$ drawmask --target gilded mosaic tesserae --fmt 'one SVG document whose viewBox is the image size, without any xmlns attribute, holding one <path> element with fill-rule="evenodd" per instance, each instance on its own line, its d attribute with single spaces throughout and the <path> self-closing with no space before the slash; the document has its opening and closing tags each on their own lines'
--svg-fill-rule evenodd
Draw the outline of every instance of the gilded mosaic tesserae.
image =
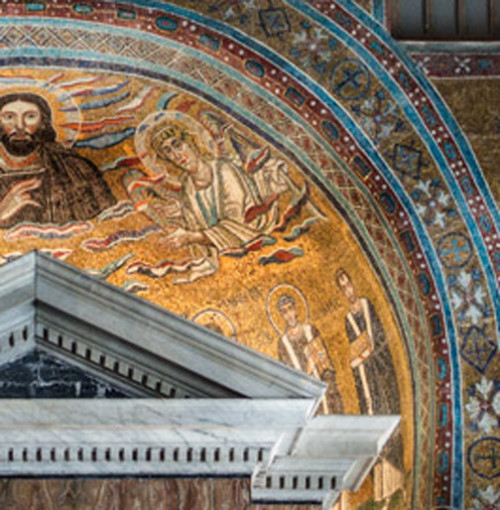
<svg viewBox="0 0 500 510">
<path fill-rule="evenodd" d="M 0 3 L 0 265 L 37 249 L 324 381 L 329 386 L 318 411 L 327 414 L 400 414 L 402 423 L 359 491 L 344 495 L 341 509 L 499 508 L 500 502 L 500 366 L 498 358 L 500 255 L 498 193 L 500 102 L 495 55 L 486 73 L 473 55 L 465 67 L 453 55 L 459 71 L 440 66 L 435 55 L 408 55 L 375 17 L 383 2 L 281 0 L 128 2 L 22 2 L 13 0 Z"/>
</svg>

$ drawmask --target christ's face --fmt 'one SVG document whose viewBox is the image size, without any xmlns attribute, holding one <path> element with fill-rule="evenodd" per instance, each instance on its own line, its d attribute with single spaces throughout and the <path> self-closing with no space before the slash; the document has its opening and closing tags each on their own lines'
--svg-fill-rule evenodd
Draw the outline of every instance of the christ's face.
<svg viewBox="0 0 500 510">
<path fill-rule="evenodd" d="M 286 302 L 280 306 L 279 310 L 287 326 L 287 327 L 294 328 L 298 323 L 298 316 L 296 307 L 294 303 L 290 302 Z"/>
<path fill-rule="evenodd" d="M 36 147 L 35 136 L 36 132 L 40 129 L 42 122 L 42 117 L 39 107 L 33 103 L 20 100 L 16 100 L 3 106 L 0 111 L 0 129 L 2 133 L 2 142 L 8 152 L 16 156 L 24 156 L 33 152 Z"/>
</svg>

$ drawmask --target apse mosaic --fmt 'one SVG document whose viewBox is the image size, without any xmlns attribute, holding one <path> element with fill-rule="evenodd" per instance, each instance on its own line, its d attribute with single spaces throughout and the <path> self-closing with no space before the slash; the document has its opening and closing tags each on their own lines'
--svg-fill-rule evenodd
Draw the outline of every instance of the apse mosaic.
<svg viewBox="0 0 500 510">
<path fill-rule="evenodd" d="M 79 3 L 5 2 L 0 5 L 0 262 L 4 264 L 35 248 L 86 270 L 90 274 L 161 305 L 228 338 L 261 351 L 328 383 L 319 413 L 402 414 L 402 425 L 360 491 L 349 496 L 349 508 L 485 508 L 500 497 L 495 490 L 499 450 L 498 332 L 499 212 L 468 142 L 436 90 L 368 13 L 383 13 L 384 2 L 338 0 L 334 2 L 277 1 L 211 2 L 180 1 L 143 4 L 136 2 Z M 488 161 L 487 148 L 492 146 L 483 136 L 475 145 L 480 161 Z M 494 165 L 489 162 L 487 179 L 495 183 Z"/>
<path fill-rule="evenodd" d="M 409 472 L 412 456 L 412 400 L 408 370 L 397 374 L 393 366 L 407 366 L 405 349 L 379 283 L 341 217 L 335 212 L 319 189 L 271 144 L 219 109 L 178 88 L 162 83 L 117 75 L 71 71 L 51 72 L 25 68 L 1 75 L 0 113 L 2 172 L 2 198 L 0 202 L 3 264 L 34 248 L 85 269 L 89 274 L 138 294 L 222 334 L 257 349 L 328 383 L 328 391 L 319 409 L 324 413 L 400 414 L 405 409 L 403 426 L 379 468 L 394 481 L 388 494 L 410 491 Z"/>
</svg>

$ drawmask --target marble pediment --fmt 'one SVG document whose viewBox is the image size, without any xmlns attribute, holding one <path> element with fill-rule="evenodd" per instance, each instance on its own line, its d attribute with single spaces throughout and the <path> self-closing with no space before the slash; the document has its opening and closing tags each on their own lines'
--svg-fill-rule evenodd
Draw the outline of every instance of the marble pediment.
<svg viewBox="0 0 500 510">
<path fill-rule="evenodd" d="M 247 476 L 252 478 L 252 499 L 256 502 L 318 502 L 328 509 L 344 489 L 358 489 L 400 420 L 398 416 L 314 416 L 325 390 L 324 384 L 246 347 L 43 254 L 32 252 L 0 268 L 0 476 Z"/>
<path fill-rule="evenodd" d="M 229 339 L 87 274 L 80 270 L 38 252 L 32 252 L 0 268 L 0 366 L 17 359 L 34 349 L 45 352 L 65 362 L 129 389 L 134 395 L 169 398 L 302 398 L 316 399 L 324 389 L 323 384 Z"/>
</svg>

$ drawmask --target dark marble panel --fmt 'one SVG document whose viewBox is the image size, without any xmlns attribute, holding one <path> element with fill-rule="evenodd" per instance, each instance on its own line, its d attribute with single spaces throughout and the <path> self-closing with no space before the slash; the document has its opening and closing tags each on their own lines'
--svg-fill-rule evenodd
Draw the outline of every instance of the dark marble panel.
<svg viewBox="0 0 500 510">
<path fill-rule="evenodd" d="M 194 479 L 106 479 L 102 480 L 80 479 L 36 480 L 8 479 L 0 479 L 0 508 L 12 510 L 165 510 L 250 510 L 250 479 Z"/>
<path fill-rule="evenodd" d="M 322 506 L 321 504 L 311 505 L 313 504 L 289 505 L 276 505 L 255 505 L 251 507 L 251 510 L 321 510 Z"/>
<path fill-rule="evenodd" d="M 125 398 L 133 396 L 126 393 L 120 388 L 114 386 L 107 381 L 101 380 L 70 364 L 57 359 L 37 350 L 33 350 L 20 359 L 0 366 L 0 398 Z"/>
</svg>

